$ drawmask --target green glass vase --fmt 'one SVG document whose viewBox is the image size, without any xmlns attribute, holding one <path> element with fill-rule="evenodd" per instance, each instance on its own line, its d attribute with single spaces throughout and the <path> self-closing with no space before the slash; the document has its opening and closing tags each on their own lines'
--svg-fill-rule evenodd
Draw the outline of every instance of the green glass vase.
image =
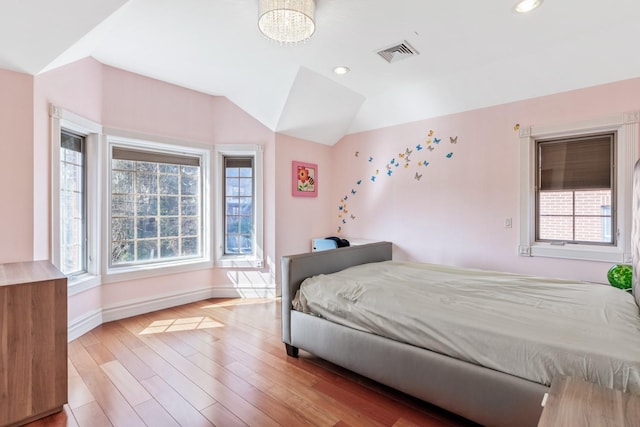
<svg viewBox="0 0 640 427">
<path fill-rule="evenodd" d="M 607 274 L 607 278 L 610 284 L 615 287 L 626 290 L 632 288 L 632 280 L 633 270 L 631 265 L 623 264 L 617 264 L 610 268 Z"/>
</svg>

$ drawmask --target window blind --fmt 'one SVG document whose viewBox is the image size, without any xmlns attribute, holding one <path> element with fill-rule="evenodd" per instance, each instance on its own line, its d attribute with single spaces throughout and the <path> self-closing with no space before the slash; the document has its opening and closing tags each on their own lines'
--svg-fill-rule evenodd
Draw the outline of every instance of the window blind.
<svg viewBox="0 0 640 427">
<path fill-rule="evenodd" d="M 245 157 L 225 157 L 224 162 L 225 160 L 225 168 L 252 168 L 253 158 L 249 157 L 243 158 Z"/>
<path fill-rule="evenodd" d="M 118 160 L 123 160 L 148 162 L 168 164 L 190 166 L 200 166 L 200 159 L 199 157 L 173 153 L 152 152 L 121 147 L 113 147 L 112 158 Z"/>
<path fill-rule="evenodd" d="M 607 134 L 582 137 L 578 140 L 573 139 L 538 142 L 539 176 L 539 187 L 541 191 L 550 190 L 579 190 L 612 188 L 612 164 L 614 149 L 614 134 Z"/>
</svg>

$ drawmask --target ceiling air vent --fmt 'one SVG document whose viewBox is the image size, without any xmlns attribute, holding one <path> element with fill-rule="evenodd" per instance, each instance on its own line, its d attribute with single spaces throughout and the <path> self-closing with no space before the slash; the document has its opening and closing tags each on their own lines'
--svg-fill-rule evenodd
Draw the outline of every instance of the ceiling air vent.
<svg viewBox="0 0 640 427">
<path fill-rule="evenodd" d="M 377 52 L 380 56 L 388 62 L 393 63 L 414 56 L 419 55 L 419 52 L 414 48 L 406 41 L 381 50 Z"/>
</svg>

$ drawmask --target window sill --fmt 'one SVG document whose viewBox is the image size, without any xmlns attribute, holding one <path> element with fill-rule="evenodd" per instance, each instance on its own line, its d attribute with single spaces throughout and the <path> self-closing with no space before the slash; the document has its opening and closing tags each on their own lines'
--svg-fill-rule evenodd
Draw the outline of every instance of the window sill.
<svg viewBox="0 0 640 427">
<path fill-rule="evenodd" d="M 559 258 L 617 263 L 622 262 L 626 263 L 631 262 L 631 254 L 624 253 L 622 249 L 617 247 L 601 247 L 584 245 L 568 244 L 561 246 L 548 243 L 536 243 L 529 247 L 525 246 L 519 246 L 519 255 L 523 256 Z"/>
<path fill-rule="evenodd" d="M 250 255 L 247 256 L 225 256 L 217 259 L 215 263 L 217 267 L 226 268 L 262 268 L 263 264 L 262 260 Z"/>
<path fill-rule="evenodd" d="M 197 259 L 199 260 L 184 261 L 180 262 L 143 265 L 108 269 L 107 275 L 103 277 L 102 283 L 112 283 L 167 275 L 194 271 L 195 270 L 207 269 L 213 267 L 213 263 L 207 260 Z"/>
<path fill-rule="evenodd" d="M 68 286 L 68 295 L 69 297 L 86 291 L 93 288 L 99 287 L 101 284 L 101 277 L 99 276 L 86 273 L 78 275 L 72 276 L 67 278 Z"/>
</svg>

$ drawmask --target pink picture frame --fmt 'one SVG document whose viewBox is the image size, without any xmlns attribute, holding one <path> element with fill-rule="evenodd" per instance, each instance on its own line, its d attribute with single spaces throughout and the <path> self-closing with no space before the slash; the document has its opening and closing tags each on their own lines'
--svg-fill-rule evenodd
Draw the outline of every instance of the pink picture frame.
<svg viewBox="0 0 640 427">
<path fill-rule="evenodd" d="M 318 168 L 317 164 L 296 161 L 292 161 L 292 195 L 296 197 L 316 197 L 318 192 Z"/>
</svg>

